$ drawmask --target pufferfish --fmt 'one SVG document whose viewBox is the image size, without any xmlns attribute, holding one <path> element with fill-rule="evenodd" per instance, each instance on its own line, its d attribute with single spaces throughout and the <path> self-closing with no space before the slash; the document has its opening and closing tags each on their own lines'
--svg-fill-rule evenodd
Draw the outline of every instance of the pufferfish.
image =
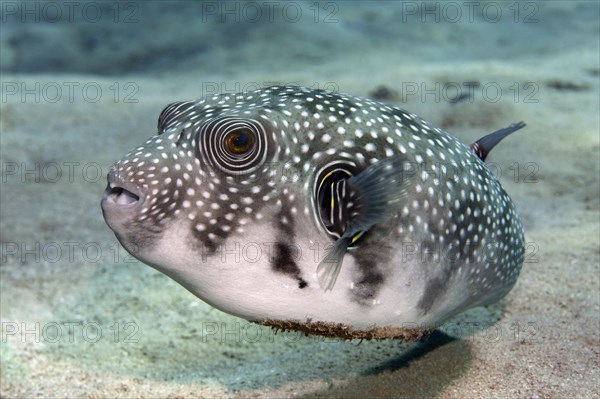
<svg viewBox="0 0 600 399">
<path fill-rule="evenodd" d="M 503 138 L 524 126 L 522 121 L 488 135 L 469 146 L 405 110 L 364 98 L 301 87 L 275 86 L 244 93 L 219 95 L 194 101 L 181 101 L 168 105 L 159 116 L 157 133 L 112 166 L 102 201 L 103 216 L 125 249 L 136 258 L 166 274 L 213 307 L 242 318 L 272 327 L 341 338 L 418 338 L 468 308 L 495 303 L 512 289 L 523 263 L 525 247 L 523 229 L 513 203 L 484 161 L 488 152 Z"/>
</svg>

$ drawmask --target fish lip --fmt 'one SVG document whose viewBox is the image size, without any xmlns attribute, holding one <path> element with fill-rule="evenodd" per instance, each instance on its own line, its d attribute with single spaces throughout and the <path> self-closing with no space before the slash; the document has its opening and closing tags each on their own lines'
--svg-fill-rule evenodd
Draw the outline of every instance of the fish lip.
<svg viewBox="0 0 600 399">
<path fill-rule="evenodd" d="M 114 169 L 109 172 L 107 177 L 108 183 L 106 188 L 103 193 L 101 204 L 104 209 L 130 211 L 139 206 L 144 202 L 145 196 L 143 192 L 136 184 L 125 181 L 119 177 L 118 173 Z"/>
</svg>

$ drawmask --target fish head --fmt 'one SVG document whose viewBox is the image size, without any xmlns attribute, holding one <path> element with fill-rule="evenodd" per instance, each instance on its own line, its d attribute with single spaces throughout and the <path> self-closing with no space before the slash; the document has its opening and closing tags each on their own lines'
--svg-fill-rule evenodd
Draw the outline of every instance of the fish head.
<svg viewBox="0 0 600 399">
<path fill-rule="evenodd" d="M 222 96 L 206 100 L 174 103 L 163 110 L 159 118 L 158 133 L 114 164 L 108 175 L 108 185 L 103 195 L 102 207 L 105 220 L 125 249 L 136 258 L 166 274 L 212 305 L 225 311 L 250 319 L 258 315 L 273 316 L 271 310 L 273 298 L 289 295 L 289 291 L 320 291 L 317 280 L 311 281 L 318 265 L 314 250 L 331 244 L 332 239 L 315 211 L 316 195 L 308 194 L 314 191 L 314 176 L 301 170 L 295 148 L 301 145 L 296 136 L 281 133 L 288 130 L 282 114 L 260 104 L 260 96 L 254 102 L 246 98 L 231 98 Z M 247 294 L 254 299 L 240 304 L 239 297 Z M 272 98 L 265 99 L 271 104 L 277 100 Z"/>
</svg>

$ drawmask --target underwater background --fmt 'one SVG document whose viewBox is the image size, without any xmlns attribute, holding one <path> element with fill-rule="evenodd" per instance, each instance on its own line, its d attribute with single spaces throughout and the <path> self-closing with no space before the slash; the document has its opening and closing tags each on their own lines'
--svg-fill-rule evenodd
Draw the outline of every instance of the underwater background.
<svg viewBox="0 0 600 399">
<path fill-rule="evenodd" d="M 2 170 L 0 192 L 0 397 L 5 398 L 56 397 L 215 397 L 239 398 L 334 397 L 430 397 L 453 398 L 510 397 L 599 397 L 600 327 L 600 4 L 596 1 L 405 1 L 147 1 L 1 1 L 0 6 L 0 165 Z M 397 341 L 342 341 L 262 328 L 209 307 L 169 278 L 128 256 L 104 222 L 99 204 L 111 163 L 155 133 L 161 108 L 172 102 L 219 93 L 235 93 L 277 83 L 300 85 L 369 97 L 405 108 L 468 143 L 496 129 L 523 119 L 528 126 L 501 143 L 488 159 L 518 209 L 526 230 L 526 259 L 516 287 L 498 304 L 464 312 L 424 341 L 410 344 Z"/>
</svg>

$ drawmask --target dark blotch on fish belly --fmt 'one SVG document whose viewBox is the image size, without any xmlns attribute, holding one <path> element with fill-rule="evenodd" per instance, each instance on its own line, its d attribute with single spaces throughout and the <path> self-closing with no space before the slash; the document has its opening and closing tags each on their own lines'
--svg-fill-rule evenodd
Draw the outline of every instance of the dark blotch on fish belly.
<svg viewBox="0 0 600 399">
<path fill-rule="evenodd" d="M 294 248 L 293 248 L 283 240 L 279 240 L 275 245 L 275 253 L 271 260 L 271 269 L 275 271 L 289 276 L 297 280 L 299 288 L 304 288 L 308 286 L 308 283 L 301 277 L 301 271 L 294 258 Z M 287 204 L 282 204 L 282 208 L 278 215 L 279 221 L 276 226 L 276 229 L 281 233 L 280 236 L 287 240 L 288 243 L 293 243 L 295 237 L 294 220 Z M 282 222 L 285 219 L 287 223 Z"/>
<path fill-rule="evenodd" d="M 357 263 L 360 276 L 351 291 L 353 300 L 362 305 L 372 305 L 371 301 L 375 296 L 385 281 L 383 273 L 377 267 L 380 261 L 376 255 L 373 255 L 372 251 L 368 251 L 365 253 L 359 253 L 353 254 L 353 257 Z"/>
<path fill-rule="evenodd" d="M 435 258 L 434 253 L 438 248 L 435 243 L 429 240 L 425 240 L 420 244 L 424 247 L 420 262 L 423 262 L 423 269 L 426 273 L 425 278 L 426 279 L 423 294 L 416 306 L 421 310 L 422 314 L 426 314 L 433 308 L 435 304 L 443 299 L 448 289 L 448 283 L 452 275 L 458 268 L 460 261 L 453 259 Z M 460 259 L 464 259 L 465 249 L 461 247 L 460 250 L 461 255 Z M 428 254 L 428 260 L 424 259 L 426 254 Z M 435 271 L 434 274 L 426 271 Z"/>
<path fill-rule="evenodd" d="M 288 275 L 294 278 L 298 281 L 298 287 L 303 288 L 307 287 L 307 283 L 301 276 L 301 272 L 294 259 L 292 247 L 291 249 L 289 245 L 279 242 L 275 246 L 275 256 L 272 265 L 272 269 L 277 272 Z"/>
<path fill-rule="evenodd" d="M 442 295 L 446 292 L 447 288 L 446 286 L 447 282 L 447 278 L 435 277 L 426 282 L 423 296 L 422 296 L 417 305 L 421 309 L 423 314 L 424 314 L 431 310 L 436 301 L 440 299 Z"/>
</svg>

